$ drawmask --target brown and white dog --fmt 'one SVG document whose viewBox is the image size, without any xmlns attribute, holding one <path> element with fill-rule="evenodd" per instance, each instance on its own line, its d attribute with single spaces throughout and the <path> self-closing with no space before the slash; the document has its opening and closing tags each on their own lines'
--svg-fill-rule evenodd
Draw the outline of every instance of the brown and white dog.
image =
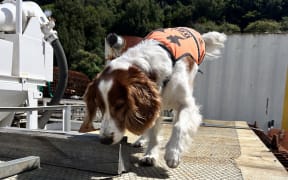
<svg viewBox="0 0 288 180">
<path fill-rule="evenodd" d="M 102 120 L 100 132 L 101 142 L 105 144 L 115 144 L 121 140 L 126 130 L 138 135 L 146 134 L 149 140 L 147 149 L 145 154 L 141 161 L 144 165 L 154 165 L 158 157 L 159 149 L 157 136 L 160 125 L 160 111 L 164 109 L 173 109 L 175 113 L 173 122 L 174 124 L 171 136 L 167 144 L 164 158 L 167 164 L 170 168 L 174 168 L 178 166 L 180 162 L 181 153 L 188 148 L 202 120 L 201 114 L 193 96 L 193 83 L 198 70 L 198 66 L 205 56 L 219 57 L 219 49 L 224 47 L 224 43 L 226 40 L 226 35 L 218 32 L 211 32 L 201 35 L 193 29 L 182 27 L 177 28 L 159 29 L 151 33 L 141 42 L 128 50 L 105 66 L 105 68 L 88 86 L 84 97 L 87 107 L 87 113 L 86 118 L 79 131 L 82 132 L 93 130 L 92 121 L 98 109 L 102 112 Z M 185 53 L 182 48 L 186 48 Z M 141 143 L 141 139 L 136 143 Z"/>
</svg>

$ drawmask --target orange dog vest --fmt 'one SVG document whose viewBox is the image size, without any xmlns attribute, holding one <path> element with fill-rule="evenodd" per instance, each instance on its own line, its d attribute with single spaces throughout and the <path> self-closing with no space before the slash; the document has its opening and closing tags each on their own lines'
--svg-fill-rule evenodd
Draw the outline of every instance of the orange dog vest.
<svg viewBox="0 0 288 180">
<path fill-rule="evenodd" d="M 203 61 L 205 54 L 205 43 L 201 36 L 198 32 L 193 29 L 184 27 L 176 27 L 178 28 L 174 28 L 158 29 L 154 31 L 153 31 L 144 38 L 149 39 L 154 39 L 162 43 L 170 52 L 173 56 L 175 60 L 177 60 L 187 55 L 192 57 L 198 65 Z"/>
</svg>

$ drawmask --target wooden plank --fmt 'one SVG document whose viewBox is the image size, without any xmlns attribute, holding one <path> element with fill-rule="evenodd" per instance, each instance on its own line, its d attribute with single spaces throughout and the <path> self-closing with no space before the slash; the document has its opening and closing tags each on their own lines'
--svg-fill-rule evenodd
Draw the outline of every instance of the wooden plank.
<svg viewBox="0 0 288 180">
<path fill-rule="evenodd" d="M 65 167 L 73 168 L 81 170 L 86 170 L 110 174 L 120 174 L 124 171 L 127 171 L 128 167 L 129 157 L 121 151 L 121 143 L 126 144 L 123 142 L 111 146 L 103 145 L 99 142 L 99 135 L 95 134 L 82 134 L 78 133 L 72 134 L 58 133 L 54 133 L 42 131 L 33 131 L 15 128 L 0 128 L 0 157 L 11 158 L 18 158 L 31 155 L 39 156 L 41 159 L 41 163 Z"/>
<path fill-rule="evenodd" d="M 263 179 L 261 180 L 268 179 L 288 179 L 288 173 L 282 165 L 273 154 L 262 142 L 255 133 L 251 130 L 241 129 L 237 129 L 241 151 L 241 156 L 236 159 L 237 164 L 241 170 L 243 179 Z M 248 127 L 247 123 L 242 121 L 236 121 L 235 124 L 240 127 Z"/>
<path fill-rule="evenodd" d="M 3 178 L 9 177 L 25 171 L 34 170 L 32 169 L 40 168 L 40 158 L 36 156 L 29 156 L 27 157 L 26 157 L 9 161 L 0 163 L 0 179 Z"/>
</svg>

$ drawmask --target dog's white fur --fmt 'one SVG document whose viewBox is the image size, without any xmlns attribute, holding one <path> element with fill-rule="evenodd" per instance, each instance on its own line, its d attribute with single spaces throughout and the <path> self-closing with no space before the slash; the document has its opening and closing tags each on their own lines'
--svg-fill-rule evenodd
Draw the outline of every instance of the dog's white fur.
<svg viewBox="0 0 288 180">
<path fill-rule="evenodd" d="M 166 50 L 159 46 L 159 42 L 152 40 L 145 40 L 134 47 L 127 50 L 124 54 L 110 62 L 108 65 L 112 70 L 116 70 L 120 69 L 127 70 L 130 66 L 135 65 L 147 73 L 154 71 L 157 75 L 157 85 L 162 98 L 162 109 L 173 109 L 175 113 L 174 120 L 174 124 L 171 136 L 166 146 L 166 150 L 164 158 L 168 166 L 172 168 L 177 167 L 180 161 L 181 153 L 187 149 L 192 142 L 192 138 L 195 134 L 202 120 L 201 114 L 193 96 L 194 80 L 198 70 L 198 66 L 195 62 L 191 71 L 187 71 L 187 63 L 182 59 L 178 60 L 173 68 L 170 57 Z M 153 165 L 158 158 L 159 150 L 158 132 L 161 125 L 160 120 L 157 120 L 154 126 L 147 131 L 148 145 L 145 155 L 141 160 L 144 164 Z M 217 57 L 221 54 L 219 48 L 224 47 L 224 43 L 226 39 L 226 35 L 218 32 L 210 32 L 202 35 L 206 45 L 206 56 Z M 113 134 L 113 143 L 119 142 L 124 133 L 118 130 L 114 120 L 112 119 L 109 113 L 109 108 L 106 108 L 105 112 L 104 112 L 100 135 L 104 136 Z M 99 89 L 105 102 L 105 106 L 108 107 L 107 95 L 112 82 L 108 80 L 106 81 L 102 81 L 99 85 Z M 146 138 L 142 137 L 136 142 L 136 145 L 142 145 Z M 165 87 L 163 87 L 163 81 L 168 78 L 170 79 Z"/>
</svg>

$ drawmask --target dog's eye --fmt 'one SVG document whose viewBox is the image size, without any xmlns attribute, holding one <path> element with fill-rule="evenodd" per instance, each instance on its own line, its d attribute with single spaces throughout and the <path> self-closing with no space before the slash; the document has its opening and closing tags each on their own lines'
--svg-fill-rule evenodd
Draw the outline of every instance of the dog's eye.
<svg viewBox="0 0 288 180">
<path fill-rule="evenodd" d="M 125 101 L 123 100 L 119 100 L 115 103 L 114 108 L 115 106 L 115 110 L 119 110 L 120 109 L 125 105 Z"/>
</svg>

